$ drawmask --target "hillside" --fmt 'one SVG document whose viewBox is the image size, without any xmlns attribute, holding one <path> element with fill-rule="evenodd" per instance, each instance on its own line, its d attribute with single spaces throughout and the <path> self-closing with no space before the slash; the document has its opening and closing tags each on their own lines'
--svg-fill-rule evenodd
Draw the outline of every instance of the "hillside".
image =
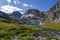
<svg viewBox="0 0 60 40">
<path fill-rule="evenodd" d="M 53 36 L 55 34 L 56 34 L 55 31 L 52 30 L 60 30 L 60 27 L 59 26 L 60 26 L 60 23 L 49 23 L 49 24 L 44 25 L 44 27 L 40 27 L 41 28 L 33 27 L 33 26 L 25 26 L 13 22 L 3 18 L 0 18 L 0 39 L 2 39 L 3 38 L 4 40 L 7 40 L 10 39 L 12 37 L 14 38 L 15 36 L 21 36 L 21 37 L 24 37 L 24 36 L 34 36 L 32 34 L 33 33 L 38 36 L 38 35 L 46 38 L 47 37 L 47 38 L 52 40 L 52 38 L 54 38 L 54 37 L 51 38 L 50 35 L 52 35 L 51 33 L 54 32 Z M 30 38 L 26 38 L 26 39 L 24 39 L 22 38 L 22 39 L 20 38 L 21 40 L 30 40 Z M 33 38 L 31 40 L 33 40 Z M 44 32 L 45 31 L 45 32 Z M 38 33 L 39 33 L 39 34 Z M 49 34 L 49 35 L 48 35 Z M 58 35 L 58 34 L 57 35 Z M 56 37 L 55 37 L 56 38 Z"/>
<path fill-rule="evenodd" d="M 28 40 L 31 39 L 32 40 L 32 39 L 36 39 L 37 38 L 37 40 L 38 40 L 38 38 L 41 36 L 42 40 L 43 38 L 46 38 L 46 40 L 51 39 L 52 40 L 52 37 L 53 39 L 59 39 L 60 40 L 60 38 L 59 37 L 60 37 L 60 33 L 57 31 L 60 30 L 60 27 L 59 26 L 60 26 L 60 23 L 59 22 L 50 23 L 50 20 L 47 20 L 47 18 L 46 18 L 47 16 L 45 16 L 45 14 L 41 14 L 39 11 L 38 12 L 34 10 L 33 11 L 32 14 L 31 14 L 29 12 L 28 13 L 26 12 L 27 13 L 21 16 L 21 19 L 19 19 L 20 17 L 19 14 L 21 14 L 19 12 L 14 12 L 12 16 L 10 14 L 9 15 L 3 12 L 0 13 L 1 15 L 0 15 L 0 39 L 3 39 L 3 40 L 8 40 L 8 39 L 11 39 L 11 37 L 15 40 L 17 38 L 17 40 L 18 40 L 18 38 L 20 38 L 21 40 L 25 40 L 25 39 L 23 39 L 24 36 L 26 38 L 26 40 Z M 47 23 L 45 25 L 42 25 L 42 27 L 40 26 L 38 27 L 38 26 L 33 26 L 33 25 L 30 25 L 30 24 L 35 24 L 35 25 L 40 23 L 40 21 L 44 23 L 46 21 Z M 16 19 L 17 18 L 17 16 L 19 16 L 18 18 L 19 20 Z M 26 38 L 27 36 L 29 36 L 29 38 Z M 33 36 L 32 39 L 31 39 L 31 36 Z M 25 24 L 29 24 L 29 25 L 25 25 Z M 15 14 L 15 13 L 18 13 L 18 14 Z M 34 16 L 31 16 L 31 15 L 34 15 Z M 36 14 L 34 12 L 36 12 Z M 40 15 L 38 13 L 40 13 Z M 56 36 L 55 34 L 57 34 Z M 36 38 L 33 37 L 36 37 Z M 16 16 L 16 15 L 18 15 Z M 46 19 L 44 20 L 44 19 Z M 29 21 L 29 20 L 31 20 Z M 19 36 L 21 36 L 19 37 Z M 15 38 L 15 37 L 17 37 Z M 27 16 L 27 17 L 26 17 Z M 38 20 L 37 19 L 38 19 Z M 43 21 L 42 21 L 43 20 Z M 59 36 L 58 36 L 59 35 Z M 58 37 L 57 36 L 58 36 Z M 20 38 L 21 37 L 21 38 Z M 21 38 L 22 38 L 22 39 Z M 44 40 L 45 40 L 45 39 Z"/>
<path fill-rule="evenodd" d="M 43 29 L 33 27 L 31 26 L 22 26 L 18 24 L 8 20 L 3 18 L 0 18 L 0 38 L 5 38 L 3 37 L 8 38 L 13 37 L 17 35 L 18 37 L 18 35 L 23 36 L 21 35 L 29 36 L 27 35 L 31 36 L 32 34 L 31 33 L 40 31 L 41 30 Z"/>
<path fill-rule="evenodd" d="M 60 30 L 60 22 L 55 22 L 51 23 L 47 23 L 45 26 L 44 24 L 44 28 L 56 30 Z"/>
</svg>

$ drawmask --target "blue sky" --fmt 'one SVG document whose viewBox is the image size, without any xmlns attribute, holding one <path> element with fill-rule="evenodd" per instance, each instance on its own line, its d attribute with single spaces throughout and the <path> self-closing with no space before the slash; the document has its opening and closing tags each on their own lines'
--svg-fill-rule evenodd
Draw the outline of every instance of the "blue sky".
<svg viewBox="0 0 60 40">
<path fill-rule="evenodd" d="M 24 12 L 25 11 L 29 9 L 36 9 L 40 11 L 48 11 L 51 7 L 57 3 L 57 0 L 0 0 L 0 10 L 2 10 L 3 9 L 4 10 L 4 9 L 7 10 L 5 9 L 7 5 L 10 5 L 8 6 L 10 8 L 10 6 L 12 7 L 11 9 L 14 7 L 15 7 L 16 9 L 18 8 Z M 1 8 L 3 8 L 1 9 Z"/>
</svg>

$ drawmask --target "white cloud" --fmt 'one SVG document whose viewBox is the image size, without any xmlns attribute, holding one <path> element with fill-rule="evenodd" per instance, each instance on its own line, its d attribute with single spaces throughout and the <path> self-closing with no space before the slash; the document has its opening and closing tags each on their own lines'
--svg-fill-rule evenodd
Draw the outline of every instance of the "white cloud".
<svg viewBox="0 0 60 40">
<path fill-rule="evenodd" d="M 28 7 L 30 5 L 23 3 L 25 4 L 21 4 L 25 7 Z"/>
<path fill-rule="evenodd" d="M 6 13 L 12 13 L 14 11 L 21 11 L 23 10 L 17 7 L 8 5 L 5 5 L 1 7 L 0 10 Z"/>
<path fill-rule="evenodd" d="M 25 7 L 33 7 L 33 5 L 28 5 L 30 4 L 23 3 L 22 5 Z"/>
<path fill-rule="evenodd" d="M 17 2 L 18 1 L 14 0 L 14 4 L 17 4 Z"/>
<path fill-rule="evenodd" d="M 20 1 L 16 0 L 12 1 L 15 3 L 13 4 L 21 4 Z"/>
<path fill-rule="evenodd" d="M 8 3 L 11 3 L 11 0 L 7 0 Z"/>
</svg>

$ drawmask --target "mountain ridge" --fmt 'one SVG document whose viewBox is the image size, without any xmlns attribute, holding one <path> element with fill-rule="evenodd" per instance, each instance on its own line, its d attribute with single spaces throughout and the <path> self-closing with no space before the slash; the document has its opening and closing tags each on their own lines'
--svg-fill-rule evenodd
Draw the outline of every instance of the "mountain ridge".
<svg viewBox="0 0 60 40">
<path fill-rule="evenodd" d="M 23 14 L 22 14 L 18 11 L 14 11 L 13 13 L 9 14 L 7 14 L 11 21 L 12 19 L 14 22 L 14 20 L 21 24 L 41 24 L 41 25 L 45 23 L 45 21 L 49 18 L 45 16 L 47 15 L 45 14 L 44 13 L 39 11 L 39 10 L 34 9 L 30 9 L 28 10 Z M 2 13 L 4 13 L 3 11 Z M 5 12 L 5 14 L 6 14 L 6 13 Z"/>
</svg>

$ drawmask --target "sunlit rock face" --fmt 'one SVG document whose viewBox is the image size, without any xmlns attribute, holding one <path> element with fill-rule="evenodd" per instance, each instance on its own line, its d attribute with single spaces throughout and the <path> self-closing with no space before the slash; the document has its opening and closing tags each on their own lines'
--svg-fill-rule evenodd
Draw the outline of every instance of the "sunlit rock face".
<svg viewBox="0 0 60 40">
<path fill-rule="evenodd" d="M 60 0 L 58 0 L 56 4 L 52 7 L 50 9 L 47 13 L 50 20 L 53 21 L 58 22 L 56 21 L 60 20 Z"/>
<path fill-rule="evenodd" d="M 45 16 L 46 18 L 45 14 L 44 14 L 41 12 L 35 9 L 31 9 L 27 10 L 24 14 L 24 15 L 21 16 L 21 22 L 27 24 L 40 24 L 41 23 L 42 25 L 45 20 Z"/>
</svg>

